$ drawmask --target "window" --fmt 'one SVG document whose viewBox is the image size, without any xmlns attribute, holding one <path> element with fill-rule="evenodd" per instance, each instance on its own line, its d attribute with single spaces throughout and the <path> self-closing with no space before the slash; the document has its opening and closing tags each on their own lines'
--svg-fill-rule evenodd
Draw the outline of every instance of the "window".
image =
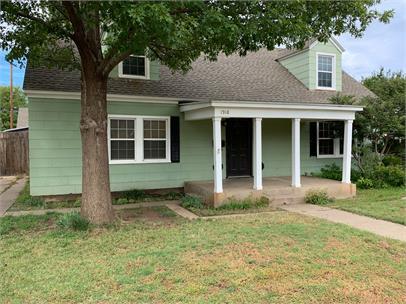
<svg viewBox="0 0 406 304">
<path fill-rule="evenodd" d="M 114 115 L 109 115 L 109 148 L 110 164 L 137 163 L 166 162 L 170 162 L 170 147 L 169 138 L 170 130 L 169 117 L 128 116 Z"/>
<path fill-rule="evenodd" d="M 149 60 L 144 56 L 138 56 L 132 55 L 119 64 L 119 77 L 128 78 L 150 79 L 149 78 Z"/>
<path fill-rule="evenodd" d="M 335 89 L 335 55 L 319 54 L 317 54 L 317 88 L 324 89 Z"/>
<path fill-rule="evenodd" d="M 317 123 L 317 156 L 321 158 L 324 157 L 341 157 L 343 154 L 343 122 L 327 121 L 322 121 Z"/>
</svg>

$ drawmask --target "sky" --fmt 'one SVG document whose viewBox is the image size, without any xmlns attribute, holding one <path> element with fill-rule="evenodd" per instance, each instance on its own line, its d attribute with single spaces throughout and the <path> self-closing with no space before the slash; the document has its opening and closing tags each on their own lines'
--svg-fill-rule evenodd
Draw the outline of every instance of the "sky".
<svg viewBox="0 0 406 304">
<path fill-rule="evenodd" d="M 337 38 L 345 49 L 342 61 L 343 69 L 352 76 L 359 80 L 370 75 L 382 67 L 395 71 L 406 71 L 406 0 L 383 0 L 377 8 L 381 10 L 395 9 L 395 15 L 389 24 L 385 24 L 375 21 L 368 27 L 362 38 L 355 39 L 347 33 Z M 5 60 L 5 52 L 0 49 L 0 85 L 9 85 L 9 64 Z M 15 86 L 22 86 L 24 75 L 24 69 L 13 67 L 13 81 Z"/>
</svg>

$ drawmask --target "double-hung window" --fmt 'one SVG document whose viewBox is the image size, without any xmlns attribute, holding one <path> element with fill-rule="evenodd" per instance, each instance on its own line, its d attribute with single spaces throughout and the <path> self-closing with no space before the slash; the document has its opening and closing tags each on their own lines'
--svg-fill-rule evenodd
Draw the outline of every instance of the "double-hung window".
<svg viewBox="0 0 406 304">
<path fill-rule="evenodd" d="M 321 158 L 326 157 L 342 157 L 343 153 L 343 122 L 329 121 L 321 121 L 317 123 L 317 156 Z"/>
<path fill-rule="evenodd" d="M 131 55 L 129 57 L 121 62 L 118 67 L 119 69 L 119 77 L 125 78 L 148 79 L 149 79 L 149 61 L 145 56 L 141 56 Z"/>
<path fill-rule="evenodd" d="M 164 117 L 134 116 L 109 115 L 109 130 L 108 137 L 110 164 L 136 163 L 170 162 L 170 117 Z"/>
<path fill-rule="evenodd" d="M 333 55 L 317 53 L 317 88 L 320 89 L 335 89 L 335 55 Z"/>
</svg>

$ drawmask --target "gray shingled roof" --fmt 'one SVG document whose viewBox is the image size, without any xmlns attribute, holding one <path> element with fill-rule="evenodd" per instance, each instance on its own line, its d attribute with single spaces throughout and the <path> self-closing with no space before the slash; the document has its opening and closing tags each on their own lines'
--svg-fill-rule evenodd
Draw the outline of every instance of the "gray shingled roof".
<svg viewBox="0 0 406 304">
<path fill-rule="evenodd" d="M 287 102 L 328 103 L 328 99 L 337 93 L 333 91 L 310 91 L 284 67 L 276 60 L 287 53 L 285 49 L 276 49 L 272 51 L 261 50 L 243 57 L 237 55 L 227 56 L 221 54 L 216 62 L 212 62 L 199 58 L 193 65 L 191 71 L 184 75 L 180 73 L 173 73 L 165 66 L 160 67 L 160 81 L 112 78 L 108 82 L 108 93 L 142 96 L 179 98 L 189 100 L 219 100 L 238 101 Z M 42 90 L 72 92 L 80 92 L 80 71 L 68 71 L 53 69 L 27 67 L 24 82 L 24 90 Z M 342 94 L 360 97 L 373 94 L 344 71 L 341 81 L 343 81 Z"/>
</svg>

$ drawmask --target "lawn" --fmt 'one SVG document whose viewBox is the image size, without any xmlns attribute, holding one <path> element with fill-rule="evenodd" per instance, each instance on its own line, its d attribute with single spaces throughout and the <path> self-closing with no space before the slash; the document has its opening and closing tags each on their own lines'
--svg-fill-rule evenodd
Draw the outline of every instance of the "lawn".
<svg viewBox="0 0 406 304">
<path fill-rule="evenodd" d="M 161 207 L 153 209 L 137 209 L 132 216 L 122 218 L 125 222 L 106 228 L 94 228 L 88 232 L 75 232 L 65 231 L 52 227 L 56 214 L 18 219 L 9 217 L 0 219 L 0 226 L 6 227 L 0 238 L 0 303 L 259 303 L 404 303 L 406 299 L 404 280 L 406 273 L 406 262 L 404 258 L 406 244 L 382 238 L 345 226 L 281 211 L 232 219 L 187 221 L 179 218 Z"/>
<path fill-rule="evenodd" d="M 401 198 L 406 197 L 406 192 L 404 188 L 388 188 L 386 189 L 379 189 L 357 190 L 357 194 L 355 198 L 342 200 L 337 200 L 329 204 L 327 206 L 349 211 L 355 213 L 372 217 L 379 219 L 386 220 L 405 225 L 406 223 L 406 200 Z"/>
</svg>

